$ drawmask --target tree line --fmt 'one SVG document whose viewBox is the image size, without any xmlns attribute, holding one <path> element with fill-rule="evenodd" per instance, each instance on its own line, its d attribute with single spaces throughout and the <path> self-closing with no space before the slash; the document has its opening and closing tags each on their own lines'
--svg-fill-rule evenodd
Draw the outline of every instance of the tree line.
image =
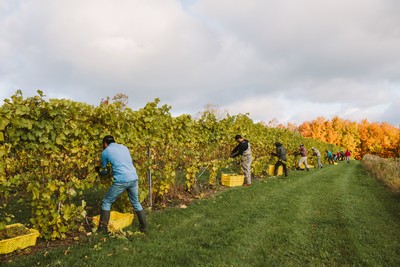
<svg viewBox="0 0 400 267">
<path fill-rule="evenodd" d="M 334 144 L 338 146 L 343 147 L 352 151 L 355 157 L 360 158 L 367 154 L 376 155 L 385 158 L 400 158 L 400 128 L 385 122 L 370 122 L 366 119 L 364 119 L 360 122 L 345 120 L 336 116 L 329 120 L 323 117 L 319 117 L 311 121 L 304 122 L 298 126 L 298 130 L 303 137 L 314 138 L 325 142 Z"/>
</svg>

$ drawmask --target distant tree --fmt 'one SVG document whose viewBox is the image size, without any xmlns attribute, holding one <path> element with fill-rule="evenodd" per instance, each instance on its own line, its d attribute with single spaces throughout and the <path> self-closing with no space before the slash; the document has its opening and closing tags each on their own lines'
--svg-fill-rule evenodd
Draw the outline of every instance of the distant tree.
<svg viewBox="0 0 400 267">
<path fill-rule="evenodd" d="M 286 128 L 290 131 L 295 133 L 299 133 L 299 130 L 297 125 L 293 123 L 287 123 L 287 124 Z"/>
<path fill-rule="evenodd" d="M 116 103 L 122 104 L 121 105 L 122 109 L 123 109 L 127 106 L 129 101 L 128 100 L 128 96 L 124 94 L 120 93 L 118 93 L 111 99 Z"/>
<path fill-rule="evenodd" d="M 301 135 L 305 137 L 311 137 L 312 135 L 311 123 L 309 122 L 303 122 L 298 128 Z"/>
<path fill-rule="evenodd" d="M 128 100 L 128 96 L 124 94 L 120 93 L 115 94 L 111 99 L 108 95 L 105 99 L 101 99 L 100 104 L 101 105 L 108 105 L 112 103 L 116 103 L 116 105 L 118 105 L 121 110 L 125 109 L 127 106 L 129 101 Z"/>
<path fill-rule="evenodd" d="M 359 147 L 360 141 L 360 137 L 357 126 L 357 123 L 346 120 L 343 125 L 342 129 L 342 135 L 338 145 L 345 148 L 346 149 L 350 150 L 354 156 L 359 157 L 360 157 L 360 153 L 362 156 L 362 151 L 360 151 Z"/>
<path fill-rule="evenodd" d="M 201 118 L 204 114 L 208 113 L 214 115 L 215 119 L 218 121 L 219 121 L 227 117 L 228 116 L 228 112 L 225 110 L 223 110 L 219 107 L 213 104 L 208 104 L 204 106 L 204 110 L 203 111 L 198 113 L 196 117 L 199 118 Z"/>
<path fill-rule="evenodd" d="M 326 121 L 325 123 L 325 127 L 326 131 L 325 134 L 325 141 L 329 143 L 331 143 L 337 145 L 339 144 L 342 136 L 343 120 L 342 120 L 336 116 L 330 121 Z"/>
<path fill-rule="evenodd" d="M 374 154 L 383 157 L 398 157 L 400 153 L 400 129 L 388 123 L 371 123 L 364 119 L 359 123 L 341 119 L 335 115 L 330 121 L 320 117 L 310 122 L 303 122 L 298 128 L 301 135 L 307 137 L 318 139 L 328 143 L 331 143 L 344 148 L 351 150 L 353 155 L 357 157 L 361 157 L 366 154 Z"/>
</svg>

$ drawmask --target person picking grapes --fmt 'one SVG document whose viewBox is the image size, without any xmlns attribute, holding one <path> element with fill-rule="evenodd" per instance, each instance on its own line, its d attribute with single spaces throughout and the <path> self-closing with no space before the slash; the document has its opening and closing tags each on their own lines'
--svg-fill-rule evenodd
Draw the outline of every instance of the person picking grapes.
<svg viewBox="0 0 400 267">
<path fill-rule="evenodd" d="M 276 149 L 276 153 L 270 153 L 273 155 L 278 157 L 278 160 L 275 165 L 274 170 L 274 176 L 276 176 L 277 175 L 279 166 L 283 165 L 283 171 L 286 178 L 288 176 L 287 165 L 286 166 L 287 160 L 287 152 L 285 147 L 279 142 L 275 142 Z"/>
<path fill-rule="evenodd" d="M 307 163 L 307 151 L 303 144 L 302 143 L 299 147 L 298 155 L 299 153 L 300 155 L 300 159 L 298 163 L 298 169 L 301 169 L 301 165 L 304 164 L 307 171 L 309 171 L 309 167 Z"/>
<path fill-rule="evenodd" d="M 251 184 L 251 168 L 252 156 L 250 144 L 248 140 L 243 138 L 241 135 L 236 135 L 235 138 L 236 142 L 238 142 L 238 145 L 234 148 L 230 154 L 230 157 L 234 158 L 238 156 L 241 156 L 241 167 L 243 174 L 244 172 L 245 180 L 244 185 L 246 186 L 250 186 Z"/>
<path fill-rule="evenodd" d="M 146 214 L 138 198 L 138 177 L 135 166 L 133 164 L 129 149 L 124 145 L 115 143 L 114 137 L 110 135 L 106 135 L 103 139 L 103 150 L 101 154 L 101 166 L 96 167 L 96 171 L 102 176 L 109 174 L 111 171 L 107 167 L 110 163 L 112 168 L 113 181 L 102 202 L 102 209 L 100 215 L 99 231 L 107 231 L 107 227 L 110 217 L 111 206 L 120 195 L 125 191 L 128 193 L 129 199 L 139 221 L 141 232 L 147 232 Z"/>
</svg>

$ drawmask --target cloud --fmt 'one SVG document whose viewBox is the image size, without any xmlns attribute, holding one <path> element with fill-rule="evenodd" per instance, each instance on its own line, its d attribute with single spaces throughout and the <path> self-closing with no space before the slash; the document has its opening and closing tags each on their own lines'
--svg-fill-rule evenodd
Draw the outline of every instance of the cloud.
<svg viewBox="0 0 400 267">
<path fill-rule="evenodd" d="M 7 98 L 19 88 L 28 96 L 40 89 L 49 97 L 64 97 L 97 105 L 102 98 L 120 93 L 128 94 L 131 107 L 138 108 L 157 97 L 171 106 L 175 114 L 181 112 L 194 114 L 210 103 L 234 112 L 249 113 L 257 120 L 269 121 L 275 117 L 278 121 L 299 123 L 320 116 L 343 116 L 356 119 L 386 120 L 398 126 L 400 119 L 392 113 L 399 114 L 400 75 L 400 2 L 392 0 L 317 1 L 257 0 L 234 2 L 225 0 L 179 1 L 100 0 L 96 1 L 0 0 L 0 76 L 0 98 Z"/>
</svg>

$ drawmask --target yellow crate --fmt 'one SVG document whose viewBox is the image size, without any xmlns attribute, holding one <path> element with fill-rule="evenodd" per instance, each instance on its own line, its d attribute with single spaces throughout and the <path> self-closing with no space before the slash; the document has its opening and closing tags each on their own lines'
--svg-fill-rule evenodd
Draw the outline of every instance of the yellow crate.
<svg viewBox="0 0 400 267">
<path fill-rule="evenodd" d="M 115 211 L 111 211 L 110 214 L 110 219 L 108 225 L 108 229 L 111 230 L 119 230 L 124 228 L 128 226 L 133 222 L 134 216 L 133 214 L 129 213 L 122 213 Z M 100 219 L 100 215 L 98 215 L 93 217 L 93 224 L 97 227 L 98 227 Z"/>
<path fill-rule="evenodd" d="M 274 176 L 274 173 L 275 165 L 269 165 L 268 174 L 268 175 L 273 176 Z M 283 167 L 282 165 L 278 167 L 278 171 L 277 175 L 283 175 Z"/>
<path fill-rule="evenodd" d="M 300 165 L 300 169 L 304 170 L 305 169 L 305 165 L 303 163 Z M 314 166 L 309 164 L 308 165 L 309 169 L 314 168 Z"/>
<path fill-rule="evenodd" d="M 231 187 L 238 186 L 242 186 L 244 182 L 244 175 L 228 174 L 221 174 L 221 183 L 222 185 Z"/>
<path fill-rule="evenodd" d="M 16 237 L 3 240 L 0 241 L 0 254 L 5 254 L 10 253 L 18 249 L 23 249 L 27 247 L 36 245 L 37 237 L 40 235 L 38 231 L 34 229 L 29 229 L 30 233 L 25 235 L 19 236 Z M 24 226 L 22 224 L 18 223 L 15 224 L 7 225 L 6 228 L 16 227 L 20 226 Z"/>
</svg>

